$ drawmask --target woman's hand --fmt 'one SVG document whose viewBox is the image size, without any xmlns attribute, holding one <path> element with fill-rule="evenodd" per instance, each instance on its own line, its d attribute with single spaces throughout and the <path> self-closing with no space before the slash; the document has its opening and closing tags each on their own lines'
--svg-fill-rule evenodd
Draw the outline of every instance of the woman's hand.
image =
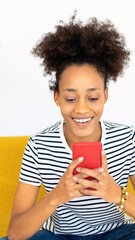
<svg viewBox="0 0 135 240">
<path fill-rule="evenodd" d="M 74 198 L 79 197 L 84 195 L 83 192 L 81 192 L 85 187 L 85 186 L 78 182 L 74 181 L 73 170 L 77 167 L 79 163 L 83 161 L 83 157 L 79 157 L 70 163 L 66 171 L 61 178 L 59 183 L 58 184 L 49 194 L 56 200 L 53 200 L 58 202 L 55 204 L 62 204 L 71 200 Z M 82 179 L 87 176 L 84 174 L 78 174 L 78 176 Z"/>
<path fill-rule="evenodd" d="M 76 177 L 74 177 L 74 181 L 84 186 L 86 188 L 79 191 L 84 195 L 90 195 L 99 197 L 105 200 L 106 201 L 117 204 L 118 203 L 120 202 L 121 198 L 121 190 L 120 186 L 116 184 L 115 180 L 113 178 L 108 172 L 106 156 L 104 151 L 103 150 L 101 154 L 102 156 L 102 168 L 98 169 L 91 169 L 81 168 L 77 168 L 77 170 L 79 173 L 80 174 L 87 175 L 88 178 L 90 176 L 96 179 L 91 181 L 83 178 L 80 178 L 81 175 L 76 175 Z M 93 189 L 88 189 L 91 188 Z"/>
</svg>

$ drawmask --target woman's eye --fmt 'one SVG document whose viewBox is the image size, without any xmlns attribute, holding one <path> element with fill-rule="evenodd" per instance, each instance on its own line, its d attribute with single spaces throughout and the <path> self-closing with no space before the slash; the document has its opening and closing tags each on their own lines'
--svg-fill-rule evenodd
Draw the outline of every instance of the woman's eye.
<svg viewBox="0 0 135 240">
<path fill-rule="evenodd" d="M 88 99 L 88 100 L 93 102 L 98 100 L 98 98 L 95 98 L 91 97 L 89 98 Z"/>
<path fill-rule="evenodd" d="M 76 101 L 76 99 L 74 98 L 70 98 L 66 99 L 67 102 L 71 102 L 71 103 Z"/>
</svg>

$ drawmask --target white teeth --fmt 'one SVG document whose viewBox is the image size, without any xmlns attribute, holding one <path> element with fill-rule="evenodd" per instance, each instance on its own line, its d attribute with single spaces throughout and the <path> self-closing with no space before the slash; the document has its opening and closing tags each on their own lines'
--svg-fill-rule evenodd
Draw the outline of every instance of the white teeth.
<svg viewBox="0 0 135 240">
<path fill-rule="evenodd" d="M 93 118 L 86 118 L 80 119 L 74 118 L 75 121 L 79 123 L 85 123 L 91 120 Z"/>
</svg>

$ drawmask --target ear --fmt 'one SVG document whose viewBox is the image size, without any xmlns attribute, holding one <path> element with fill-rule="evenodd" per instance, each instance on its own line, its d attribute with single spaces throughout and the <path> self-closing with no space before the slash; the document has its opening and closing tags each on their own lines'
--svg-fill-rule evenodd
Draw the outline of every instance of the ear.
<svg viewBox="0 0 135 240">
<path fill-rule="evenodd" d="M 104 103 L 106 103 L 108 99 L 108 88 L 106 87 L 104 91 Z"/>
<path fill-rule="evenodd" d="M 61 105 L 60 104 L 59 96 L 59 92 L 58 91 L 54 91 L 54 100 L 57 106 Z"/>
</svg>

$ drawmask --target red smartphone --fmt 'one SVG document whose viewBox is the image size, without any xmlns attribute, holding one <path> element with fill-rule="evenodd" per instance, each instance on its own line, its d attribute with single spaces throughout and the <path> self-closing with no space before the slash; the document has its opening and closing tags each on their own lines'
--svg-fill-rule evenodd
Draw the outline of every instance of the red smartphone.
<svg viewBox="0 0 135 240">
<path fill-rule="evenodd" d="M 77 142 L 73 144 L 72 155 L 73 160 L 81 156 L 85 157 L 84 158 L 83 162 L 82 162 L 77 166 L 80 167 L 92 169 L 101 167 L 101 157 L 102 143 L 100 142 Z M 75 168 L 72 174 L 76 175 L 78 173 Z M 94 179 L 91 177 L 86 178 L 89 180 L 90 180 Z"/>
</svg>

